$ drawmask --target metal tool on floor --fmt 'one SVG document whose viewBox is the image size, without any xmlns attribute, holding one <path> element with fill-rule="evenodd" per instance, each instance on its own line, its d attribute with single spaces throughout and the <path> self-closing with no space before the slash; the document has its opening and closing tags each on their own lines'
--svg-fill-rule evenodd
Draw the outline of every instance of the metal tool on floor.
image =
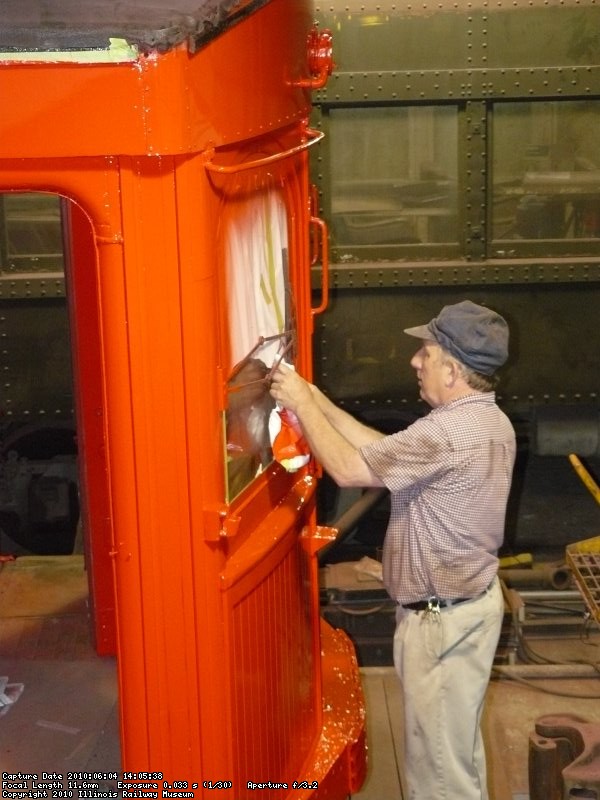
<svg viewBox="0 0 600 800">
<path fill-rule="evenodd" d="M 571 453 L 568 459 L 586 487 L 600 506 L 600 488 L 592 477 L 589 472 L 584 466 L 579 458 L 576 454 Z"/>
<path fill-rule="evenodd" d="M 19 698 L 24 690 L 24 684 L 20 683 L 8 683 L 8 676 L 0 676 L 0 717 L 6 714 Z"/>
<path fill-rule="evenodd" d="M 535 723 L 535 730 L 529 737 L 529 780 L 530 800 L 568 800 L 575 797 L 600 798 L 600 724 L 589 722 L 575 715 L 563 714 L 540 717 Z"/>
</svg>

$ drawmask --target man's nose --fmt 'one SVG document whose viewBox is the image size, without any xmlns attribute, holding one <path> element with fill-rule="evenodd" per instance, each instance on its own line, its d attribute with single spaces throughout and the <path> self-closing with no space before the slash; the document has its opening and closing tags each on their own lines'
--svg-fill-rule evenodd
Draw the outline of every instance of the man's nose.
<svg viewBox="0 0 600 800">
<path fill-rule="evenodd" d="M 421 359 L 418 352 L 413 355 L 413 356 L 410 361 L 410 366 L 416 370 L 420 369 L 421 363 Z"/>
</svg>

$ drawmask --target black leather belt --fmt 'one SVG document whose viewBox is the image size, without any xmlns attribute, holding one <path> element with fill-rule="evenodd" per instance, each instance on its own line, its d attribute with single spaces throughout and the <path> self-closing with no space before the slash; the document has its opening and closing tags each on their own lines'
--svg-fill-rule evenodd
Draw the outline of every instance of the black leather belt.
<svg viewBox="0 0 600 800">
<path fill-rule="evenodd" d="M 441 599 L 434 596 L 428 599 L 401 605 L 404 609 L 416 611 L 433 610 L 438 610 L 442 608 L 447 608 L 477 599 L 487 592 L 490 588 L 492 584 L 490 583 L 483 592 L 473 597 L 467 598 L 460 598 L 448 600 Z"/>
<path fill-rule="evenodd" d="M 423 611 L 428 609 L 443 608 L 451 607 L 476 598 L 459 598 L 452 600 L 445 600 L 434 597 L 427 600 L 418 601 L 413 603 L 403 604 L 402 608 L 415 611 Z"/>
</svg>

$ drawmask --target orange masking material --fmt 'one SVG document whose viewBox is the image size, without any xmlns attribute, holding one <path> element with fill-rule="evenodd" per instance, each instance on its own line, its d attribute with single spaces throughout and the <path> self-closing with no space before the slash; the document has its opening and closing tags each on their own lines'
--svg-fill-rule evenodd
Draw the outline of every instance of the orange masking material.
<svg viewBox="0 0 600 800">
<path fill-rule="evenodd" d="M 280 421 L 276 432 L 273 437 L 273 456 L 287 471 L 294 472 L 308 461 L 310 454 L 308 444 L 303 434 L 298 421 L 294 414 L 283 407 L 275 411 Z"/>
<path fill-rule="evenodd" d="M 78 434 L 82 445 L 86 544 L 97 649 L 117 654 L 120 701 L 121 772 L 160 776 L 160 783 L 184 782 L 196 798 L 212 797 L 211 783 L 224 782 L 218 795 L 227 798 L 344 798 L 359 787 L 365 772 L 364 707 L 354 652 L 347 638 L 320 621 L 317 552 L 335 534 L 315 525 L 317 468 L 312 464 L 290 474 L 274 461 L 260 468 L 237 494 L 231 491 L 224 431 L 231 395 L 226 391 L 233 345 L 228 304 L 231 288 L 225 270 L 226 222 L 232 229 L 250 206 L 248 199 L 274 196 L 285 205 L 286 297 L 293 311 L 295 367 L 310 378 L 312 321 L 310 290 L 308 153 L 310 94 L 301 82 L 311 77 L 306 43 L 311 42 L 312 8 L 305 0 L 271 0 L 192 54 L 185 45 L 120 64 L 0 62 L 0 191 L 50 191 L 64 196 L 77 400 Z M 234 166 L 286 151 L 282 160 L 223 175 L 206 168 L 208 163 Z M 288 790 L 249 787 L 269 781 L 288 784 Z M 294 790 L 293 781 L 310 784 Z"/>
</svg>

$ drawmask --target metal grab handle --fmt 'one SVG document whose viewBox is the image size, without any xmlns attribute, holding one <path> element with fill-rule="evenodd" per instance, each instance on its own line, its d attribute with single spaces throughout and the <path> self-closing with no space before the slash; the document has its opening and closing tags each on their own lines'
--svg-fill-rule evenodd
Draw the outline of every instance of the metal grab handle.
<svg viewBox="0 0 600 800">
<path fill-rule="evenodd" d="M 327 244 L 328 242 L 328 231 L 326 223 L 318 217 L 311 216 L 310 220 L 310 224 L 315 225 L 320 229 L 321 235 L 321 261 L 322 267 L 321 274 L 322 278 L 321 285 L 321 304 L 316 308 L 311 308 L 311 314 L 316 315 L 324 312 L 328 306 L 329 284 L 329 257 Z"/>
<path fill-rule="evenodd" d="M 307 149 L 320 141 L 324 136 L 323 132 L 307 128 L 306 132 L 311 138 L 306 141 L 287 150 L 267 156 L 248 162 L 232 165 L 221 165 L 213 163 L 211 159 L 215 152 L 215 150 L 210 151 L 210 158 L 203 164 L 208 171 L 224 174 L 233 174 L 245 170 L 262 167 L 285 159 L 303 151 Z"/>
</svg>

